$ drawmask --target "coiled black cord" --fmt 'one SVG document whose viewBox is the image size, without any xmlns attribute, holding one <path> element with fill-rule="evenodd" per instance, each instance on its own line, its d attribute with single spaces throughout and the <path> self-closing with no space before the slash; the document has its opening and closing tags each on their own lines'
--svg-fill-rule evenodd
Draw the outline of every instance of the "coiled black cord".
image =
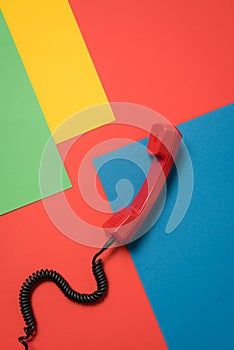
<svg viewBox="0 0 234 350">
<path fill-rule="evenodd" d="M 100 259 L 96 261 L 99 255 L 103 253 L 109 246 L 113 244 L 115 238 L 110 238 L 100 251 L 93 257 L 92 264 L 92 271 L 94 276 L 97 283 L 97 290 L 92 293 L 88 294 L 84 293 L 80 293 L 72 289 L 65 279 L 57 272 L 53 270 L 41 270 L 31 274 L 25 281 L 22 285 L 20 291 L 19 300 L 21 312 L 23 317 L 26 324 L 24 328 L 25 335 L 18 338 L 19 342 L 24 346 L 26 350 L 28 349 L 28 345 L 26 342 L 30 337 L 36 330 L 36 321 L 33 312 L 31 302 L 31 296 L 33 291 L 37 285 L 45 281 L 50 281 L 54 282 L 66 297 L 71 300 L 77 303 L 87 305 L 94 304 L 99 302 L 105 297 L 107 293 L 108 285 L 107 279 L 103 267 L 102 260 Z"/>
</svg>

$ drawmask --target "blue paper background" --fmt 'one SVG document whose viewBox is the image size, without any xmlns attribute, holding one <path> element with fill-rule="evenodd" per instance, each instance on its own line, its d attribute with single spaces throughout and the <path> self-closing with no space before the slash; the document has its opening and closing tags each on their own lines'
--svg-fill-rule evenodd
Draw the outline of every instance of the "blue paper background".
<svg viewBox="0 0 234 350">
<path fill-rule="evenodd" d="M 167 198 L 165 208 L 157 223 L 144 237 L 128 246 L 130 253 L 169 348 L 173 350 L 199 350 L 218 349 L 229 350 L 234 349 L 234 334 L 233 330 L 234 322 L 234 232 L 233 187 L 234 165 L 233 153 L 234 115 L 234 104 L 232 104 L 180 125 L 178 127 L 189 150 L 194 170 L 194 191 L 190 207 L 181 224 L 169 235 L 165 233 L 165 227 L 177 197 L 177 182 L 175 168 L 168 178 Z M 139 172 L 129 160 L 119 159 L 119 149 L 109 154 L 93 160 L 107 196 L 111 203 L 114 212 L 128 203 L 124 195 L 116 200 L 117 195 L 115 184 L 124 177 L 130 180 L 134 186 L 133 199 L 142 184 L 144 179 L 144 172 Z M 126 158 L 135 159 L 136 155 L 141 158 L 146 174 L 150 164 L 149 158 L 146 151 L 139 154 L 137 143 L 121 148 L 121 155 Z M 126 190 L 126 198 L 132 192 Z"/>
</svg>

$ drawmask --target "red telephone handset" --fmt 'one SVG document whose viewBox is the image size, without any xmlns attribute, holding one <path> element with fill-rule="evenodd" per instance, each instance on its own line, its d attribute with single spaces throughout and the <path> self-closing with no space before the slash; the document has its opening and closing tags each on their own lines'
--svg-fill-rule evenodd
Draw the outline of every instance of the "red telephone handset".
<svg viewBox="0 0 234 350">
<path fill-rule="evenodd" d="M 111 235 L 118 243 L 125 244 L 131 241 L 135 235 L 152 208 L 160 193 L 173 165 L 176 155 L 178 151 L 182 136 L 176 127 L 168 124 L 155 124 L 152 128 L 147 147 L 148 151 L 153 157 L 151 166 L 147 176 L 140 190 L 131 204 L 127 207 L 121 209 L 115 213 L 104 223 L 103 227 L 107 233 Z"/>
</svg>

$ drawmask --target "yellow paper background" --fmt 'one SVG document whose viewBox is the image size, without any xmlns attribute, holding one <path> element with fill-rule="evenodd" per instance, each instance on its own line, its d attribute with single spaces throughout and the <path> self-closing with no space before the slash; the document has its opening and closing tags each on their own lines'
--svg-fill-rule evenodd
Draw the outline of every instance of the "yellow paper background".
<svg viewBox="0 0 234 350">
<path fill-rule="evenodd" d="M 54 133 L 57 127 L 72 115 L 91 106 L 108 102 L 107 98 L 89 54 L 81 33 L 74 18 L 67 0 L 34 1 L 30 0 L 1 0 L 0 6 L 4 15 L 39 102 L 44 114 L 51 132 Z M 109 113 L 103 116 L 90 114 L 88 119 L 78 119 L 77 123 L 71 127 L 60 128 L 58 132 L 53 136 L 56 143 L 61 142 L 93 128 L 112 121 L 114 117 L 110 107 Z"/>
</svg>

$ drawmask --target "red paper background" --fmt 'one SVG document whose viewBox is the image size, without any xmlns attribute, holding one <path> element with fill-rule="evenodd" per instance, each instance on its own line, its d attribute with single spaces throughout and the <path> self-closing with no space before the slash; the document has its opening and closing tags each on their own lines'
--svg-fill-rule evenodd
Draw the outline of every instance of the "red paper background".
<svg viewBox="0 0 234 350">
<path fill-rule="evenodd" d="M 154 109 L 176 124 L 185 121 L 232 102 L 234 98 L 234 23 L 233 19 L 234 5 L 233 0 L 200 0 L 196 1 L 178 0 L 159 1 L 155 0 L 112 0 L 95 1 L 89 0 L 69 0 L 82 33 L 105 90 L 110 101 L 132 102 L 144 105 Z"/>
<path fill-rule="evenodd" d="M 130 256 L 126 248 L 122 247 L 117 250 L 109 251 L 104 258 L 105 263 L 104 267 L 109 281 L 109 292 L 107 298 L 101 303 L 95 306 L 86 306 L 77 305 L 66 299 L 53 283 L 44 283 L 37 288 L 33 295 L 33 306 L 38 324 L 38 330 L 37 335 L 30 344 L 30 350 L 42 349 L 46 350 L 79 349 L 141 349 L 145 347 L 149 349 L 167 349 L 164 341 Z M 92 292 L 96 286 L 91 270 L 91 258 L 97 250 L 79 245 L 62 235 L 53 225 L 46 214 L 41 201 L 18 210 L 1 218 L 1 245 L 2 249 L 1 266 L 5 266 L 1 273 L 2 282 L 1 289 L 1 332 L 2 336 L 1 345 L 3 349 L 23 349 L 17 341 L 18 336 L 23 334 L 23 320 L 20 314 L 18 302 L 19 288 L 27 276 L 37 269 L 50 268 L 57 270 L 68 280 L 72 287 L 82 292 Z"/>
<path fill-rule="evenodd" d="M 105 90 L 110 101 L 124 101 L 142 104 L 157 110 L 172 122 L 179 123 L 229 103 L 233 101 L 234 83 L 234 71 L 233 22 L 234 2 L 230 0 L 204 1 L 154 1 L 113 0 L 113 1 L 69 0 L 74 12 Z M 103 303 L 93 307 L 83 307 L 66 300 L 59 290 L 53 284 L 49 283 L 39 286 L 32 297 L 39 328 L 37 336 L 30 344 L 30 349 L 103 349 L 164 349 L 165 345 L 156 321 L 134 267 L 126 248 L 120 248 L 105 259 L 105 267 L 110 283 L 109 295 Z M 94 249 L 81 246 L 64 237 L 53 225 L 46 214 L 40 201 L 1 217 L 1 272 L 2 276 L 1 303 L 1 347 L 5 349 L 22 349 L 16 338 L 22 334 L 23 322 L 20 314 L 17 300 L 19 288 L 25 277 L 36 269 L 49 267 L 60 271 L 73 287 L 87 292 L 92 291 L 95 285 L 90 268 L 90 264 Z M 67 168 L 68 172 L 73 173 L 72 169 Z"/>
</svg>

